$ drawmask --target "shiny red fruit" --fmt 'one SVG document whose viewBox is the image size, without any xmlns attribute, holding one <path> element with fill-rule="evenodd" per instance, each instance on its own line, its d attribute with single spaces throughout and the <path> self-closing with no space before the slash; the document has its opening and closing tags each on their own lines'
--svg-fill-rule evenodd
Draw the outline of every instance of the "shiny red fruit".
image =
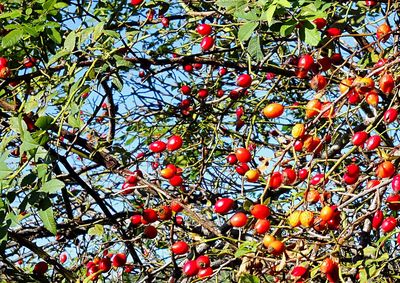
<svg viewBox="0 0 400 283">
<path fill-rule="evenodd" d="M 229 212 L 233 207 L 235 201 L 229 198 L 222 198 L 218 200 L 217 201 L 214 206 L 214 212 L 218 213 L 219 214 L 225 214 Z"/>
<path fill-rule="evenodd" d="M 171 246 L 171 250 L 174 254 L 179 255 L 187 253 L 189 250 L 189 246 L 186 242 L 182 241 L 177 241 Z"/>
<path fill-rule="evenodd" d="M 183 143 L 183 139 L 178 135 L 174 135 L 169 138 L 167 142 L 166 147 L 168 151 L 173 151 L 177 150 L 181 148 Z"/>
<path fill-rule="evenodd" d="M 227 162 L 232 165 L 236 164 L 237 160 L 237 158 L 235 154 L 229 154 L 227 157 Z"/>
<path fill-rule="evenodd" d="M 130 218 L 130 221 L 133 227 L 137 227 L 141 225 L 142 223 L 142 216 L 138 214 L 134 215 L 133 214 Z"/>
<path fill-rule="evenodd" d="M 67 261 L 67 254 L 65 253 L 61 253 L 60 258 L 60 263 L 63 264 Z"/>
<path fill-rule="evenodd" d="M 23 61 L 23 65 L 27 68 L 29 68 L 33 67 L 36 63 L 37 62 L 36 58 L 30 57 L 29 58 L 25 58 Z"/>
<path fill-rule="evenodd" d="M 183 180 L 182 176 L 176 175 L 174 176 L 173 177 L 169 179 L 169 183 L 173 186 L 181 186 L 183 184 Z"/>
<path fill-rule="evenodd" d="M 367 139 L 366 144 L 366 149 L 369 150 L 373 150 L 380 146 L 381 141 L 381 137 L 378 135 L 374 135 Z"/>
<path fill-rule="evenodd" d="M 122 253 L 118 253 L 114 255 L 112 259 L 112 265 L 115 267 L 121 267 L 125 265 L 127 260 L 127 258 L 126 254 Z"/>
<path fill-rule="evenodd" d="M 387 233 L 392 231 L 396 228 L 397 224 L 397 222 L 396 218 L 390 216 L 383 220 L 382 225 L 381 223 L 381 228 L 383 232 Z"/>
<path fill-rule="evenodd" d="M 255 218 L 259 219 L 263 219 L 267 218 L 270 214 L 270 210 L 269 207 L 263 204 L 255 204 L 250 208 L 250 212 Z"/>
<path fill-rule="evenodd" d="M 324 89 L 327 86 L 328 82 L 326 78 L 322 75 L 318 74 L 311 79 L 310 84 L 311 88 L 317 91 Z"/>
<path fill-rule="evenodd" d="M 388 95 L 389 94 L 393 91 L 395 84 L 393 77 L 391 74 L 386 73 L 380 78 L 379 83 L 380 90 L 384 93 Z"/>
<path fill-rule="evenodd" d="M 250 170 L 249 165 L 248 167 L 247 163 L 241 163 L 240 165 L 236 166 L 236 168 L 235 169 L 238 174 L 243 176 L 244 174 L 245 176 L 246 172 Z"/>
<path fill-rule="evenodd" d="M 315 175 L 311 178 L 310 183 L 311 185 L 316 186 L 320 184 L 325 183 L 328 181 L 326 180 L 325 179 L 325 174 L 323 173 L 319 173 Z"/>
<path fill-rule="evenodd" d="M 332 64 L 337 65 L 341 64 L 343 63 L 343 59 L 342 55 L 338 53 L 333 53 L 335 54 L 332 54 L 330 58 L 332 63 Z"/>
<path fill-rule="evenodd" d="M 212 27 L 210 25 L 206 24 L 199 24 L 196 29 L 196 32 L 201 35 L 203 36 L 207 36 L 211 34 L 212 32 Z"/>
<path fill-rule="evenodd" d="M 270 228 L 270 221 L 265 219 L 258 219 L 254 226 L 254 231 L 258 234 L 265 234 Z"/>
<path fill-rule="evenodd" d="M 199 269 L 206 268 L 210 266 L 210 260 L 208 256 L 206 255 L 200 255 L 196 260 L 197 265 Z"/>
<path fill-rule="evenodd" d="M 4 79 L 8 78 L 11 72 L 9 68 L 7 67 L 0 67 L 0 79 Z"/>
<path fill-rule="evenodd" d="M 163 221 L 171 219 L 172 215 L 172 210 L 169 206 L 163 205 L 158 211 L 158 218 Z"/>
<path fill-rule="evenodd" d="M 152 142 L 149 146 L 150 151 L 154 152 L 155 153 L 159 153 L 165 150 L 166 148 L 166 144 L 162 141 L 159 140 L 157 141 Z"/>
<path fill-rule="evenodd" d="M 209 36 L 207 36 L 203 38 L 201 42 L 200 46 L 202 50 L 203 51 L 207 51 L 211 49 L 214 45 L 214 38 Z"/>
<path fill-rule="evenodd" d="M 352 142 L 355 146 L 359 146 L 363 145 L 365 141 L 366 141 L 368 137 L 368 133 L 364 131 L 360 131 L 355 133 L 354 134 L 352 138 Z"/>
<path fill-rule="evenodd" d="M 108 272 L 111 268 L 111 260 L 107 257 L 103 257 L 105 258 L 100 259 L 99 266 L 99 270 L 100 270 L 105 273 L 106 272 Z"/>
<path fill-rule="evenodd" d="M 237 78 L 236 83 L 237 85 L 241 87 L 246 88 L 250 87 L 251 83 L 252 83 L 252 79 L 250 75 L 246 74 L 242 74 Z"/>
<path fill-rule="evenodd" d="M 327 35 L 332 37 L 339 36 L 343 33 L 342 32 L 341 29 L 333 27 L 329 28 L 325 31 Z"/>
<path fill-rule="evenodd" d="M 169 19 L 166 17 L 162 17 L 161 19 L 161 23 L 164 27 L 168 27 L 169 25 Z"/>
<path fill-rule="evenodd" d="M 173 200 L 170 205 L 172 211 L 176 213 L 183 211 L 184 207 L 177 202 L 178 201 Z"/>
<path fill-rule="evenodd" d="M 149 225 L 145 227 L 143 233 L 146 238 L 150 239 L 154 239 L 157 235 L 158 233 L 157 228 L 151 225 Z"/>
<path fill-rule="evenodd" d="M 322 18 L 317 18 L 313 20 L 313 23 L 316 25 L 317 29 L 321 30 L 325 27 L 327 23 L 326 19 Z"/>
<path fill-rule="evenodd" d="M 230 224 L 234 227 L 242 227 L 246 225 L 247 221 L 247 217 L 245 213 L 241 212 L 236 212 L 230 219 Z"/>
<path fill-rule="evenodd" d="M 282 171 L 283 179 L 283 183 L 286 185 L 290 185 L 294 183 L 296 181 L 297 177 L 296 172 L 291 168 L 287 168 Z"/>
<path fill-rule="evenodd" d="M 183 266 L 182 270 L 185 275 L 189 277 L 191 277 L 197 275 L 199 271 L 199 269 L 195 260 L 188 260 Z"/>
<path fill-rule="evenodd" d="M 184 65 L 183 68 L 186 72 L 192 72 L 193 70 L 193 66 L 190 64 L 186 64 L 188 65 Z"/>
<path fill-rule="evenodd" d="M 358 175 L 354 176 L 351 176 L 346 173 L 345 175 L 344 173 L 343 180 L 346 184 L 350 185 L 354 184 L 358 181 L 359 177 Z"/>
<path fill-rule="evenodd" d="M 181 88 L 181 90 L 182 94 L 187 95 L 189 95 L 191 92 L 191 88 L 189 86 L 185 85 L 184 84 Z"/>
<path fill-rule="evenodd" d="M 353 163 L 354 164 L 349 164 L 346 168 L 346 173 L 349 175 L 354 177 L 355 176 L 359 176 L 360 172 L 360 169 L 358 165 Z"/>
<path fill-rule="evenodd" d="M 239 162 L 246 163 L 251 161 L 252 156 L 249 150 L 245 148 L 238 148 L 235 150 L 235 154 Z"/>
<path fill-rule="evenodd" d="M 382 178 L 388 178 L 392 176 L 395 172 L 396 169 L 392 162 L 388 161 L 384 161 L 378 165 L 375 174 L 376 172 L 377 177 Z"/>
<path fill-rule="evenodd" d="M 396 211 L 400 210 L 400 196 L 399 194 L 395 194 L 387 197 L 386 201 L 387 205 L 391 210 Z"/>
<path fill-rule="evenodd" d="M 308 270 L 308 269 L 302 266 L 296 266 L 292 269 L 291 274 L 293 276 L 298 277 L 302 277 L 306 275 Z"/>
<path fill-rule="evenodd" d="M 395 175 L 392 180 L 391 185 L 393 192 L 398 193 L 400 192 L 400 174 L 396 175 Z"/>
<path fill-rule="evenodd" d="M 272 189 L 276 189 L 280 187 L 283 181 L 283 177 L 281 173 L 279 172 L 273 172 L 269 179 L 269 185 Z"/>
<path fill-rule="evenodd" d="M 397 119 L 398 113 L 397 109 L 393 108 L 390 108 L 386 110 L 384 114 L 384 119 L 385 123 L 389 124 L 393 122 Z"/>
<path fill-rule="evenodd" d="M 122 185 L 121 190 L 121 194 L 124 195 L 128 195 L 132 193 L 133 193 L 134 189 L 134 187 L 135 185 L 130 183 L 124 182 Z"/>
<path fill-rule="evenodd" d="M 7 67 L 8 65 L 8 60 L 6 58 L 2 57 L 0 57 L 0 68 Z"/>
<path fill-rule="evenodd" d="M 377 5 L 378 1 L 372 0 L 366 0 L 365 3 L 366 6 L 368 7 L 372 7 L 376 5 Z"/>
<path fill-rule="evenodd" d="M 309 172 L 309 170 L 304 168 L 303 168 L 299 170 L 298 175 L 298 176 L 300 180 L 304 180 L 308 178 Z"/>
<path fill-rule="evenodd" d="M 308 54 L 303 54 L 299 59 L 298 64 L 297 64 L 299 69 L 307 70 L 311 70 L 310 69 L 314 63 L 314 60 L 312 56 Z"/>
<path fill-rule="evenodd" d="M 198 278 L 203 278 L 210 277 L 213 273 L 213 269 L 211 267 L 207 267 L 207 268 L 200 269 L 197 274 Z"/>
<path fill-rule="evenodd" d="M 302 141 L 298 140 L 296 140 L 294 144 L 294 147 L 295 151 L 299 152 L 302 151 L 304 143 Z"/>
<path fill-rule="evenodd" d="M 384 217 L 383 212 L 381 210 L 377 210 L 374 214 L 372 221 L 372 225 L 373 229 L 377 230 L 381 225 L 383 221 Z"/>
<path fill-rule="evenodd" d="M 132 5 L 136 6 L 141 4 L 144 0 L 130 0 L 131 5 Z"/>
<path fill-rule="evenodd" d="M 158 220 L 158 216 L 155 210 L 150 208 L 146 209 L 144 209 L 142 215 L 143 219 L 148 223 L 152 223 Z"/>
<path fill-rule="evenodd" d="M 331 273 L 333 272 L 335 268 L 335 264 L 332 259 L 328 258 L 325 258 L 320 267 L 320 270 L 321 272 L 326 274 Z"/>
</svg>

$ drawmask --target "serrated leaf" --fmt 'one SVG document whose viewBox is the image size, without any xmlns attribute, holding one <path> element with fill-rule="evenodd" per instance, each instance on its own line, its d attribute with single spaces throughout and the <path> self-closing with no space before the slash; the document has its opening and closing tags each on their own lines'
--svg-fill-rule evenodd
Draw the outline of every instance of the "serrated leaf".
<svg viewBox="0 0 400 283">
<path fill-rule="evenodd" d="M 66 38 L 64 42 L 64 49 L 69 52 L 72 52 L 74 50 L 76 42 L 76 35 L 74 31 L 71 31 Z"/>
<path fill-rule="evenodd" d="M 20 39 L 22 39 L 24 35 L 24 31 L 21 29 L 14 29 L 5 36 L 3 37 L 2 42 L 2 47 L 5 48 L 7 48 L 16 45 Z"/>
<path fill-rule="evenodd" d="M 308 28 L 301 28 L 300 31 L 300 38 L 306 43 L 312 46 L 317 46 L 319 43 L 321 39 L 321 33 L 315 28 L 310 29 Z"/>
<path fill-rule="evenodd" d="M 39 190 L 39 191 L 44 192 L 51 193 L 49 194 L 55 193 L 61 190 L 65 185 L 63 182 L 57 179 L 53 179 L 44 183 L 40 189 Z"/>
<path fill-rule="evenodd" d="M 0 179 L 3 179 L 12 173 L 12 171 L 7 165 L 5 162 L 0 162 Z"/>
<path fill-rule="evenodd" d="M 36 126 L 43 130 L 48 130 L 53 122 L 53 118 L 49 116 L 41 116 L 43 117 L 39 117 L 35 123 Z"/>
<path fill-rule="evenodd" d="M 99 22 L 101 23 L 98 23 L 94 29 L 93 36 L 93 41 L 97 41 L 100 36 L 102 35 L 104 28 L 105 23 L 103 22 Z"/>
<path fill-rule="evenodd" d="M 249 253 L 253 253 L 257 251 L 258 243 L 254 241 L 246 241 L 242 243 L 241 243 L 234 256 L 237 258 L 238 258 Z"/>
<path fill-rule="evenodd" d="M 20 151 L 25 152 L 29 151 L 30 150 L 35 149 L 40 146 L 39 145 L 32 137 L 27 131 L 24 135 L 20 149 Z"/>
<path fill-rule="evenodd" d="M 259 22 L 247 22 L 241 26 L 238 32 L 238 39 L 242 42 L 243 42 L 249 39 L 254 31 L 257 27 L 259 24 Z"/>
<path fill-rule="evenodd" d="M 264 55 L 261 48 L 260 38 L 259 36 L 255 36 L 251 38 L 248 44 L 247 52 L 257 61 L 255 62 L 260 62 L 264 57 Z"/>
<path fill-rule="evenodd" d="M 90 228 L 88 231 L 88 235 L 98 236 L 102 236 L 104 232 L 104 227 L 102 225 L 98 224 L 94 225 L 96 226 Z"/>
<path fill-rule="evenodd" d="M 277 7 L 275 4 L 271 4 L 266 11 L 263 12 L 261 16 L 261 20 L 267 21 L 268 25 L 270 26 L 272 22 L 273 18 L 274 15 Z"/>
<path fill-rule="evenodd" d="M 51 206 L 48 207 L 44 209 L 40 209 L 38 212 L 38 214 L 43 223 L 44 227 L 54 235 L 56 235 L 57 231 L 56 226 L 56 222 L 55 222 L 53 210 Z"/>
<path fill-rule="evenodd" d="M 0 19 L 8 18 L 13 19 L 20 17 L 22 15 L 22 11 L 20 10 L 14 10 L 10 12 L 4 12 L 0 14 Z"/>
<path fill-rule="evenodd" d="M 256 276 L 251 274 L 242 274 L 239 279 L 239 283 L 260 283 L 260 279 Z"/>
</svg>

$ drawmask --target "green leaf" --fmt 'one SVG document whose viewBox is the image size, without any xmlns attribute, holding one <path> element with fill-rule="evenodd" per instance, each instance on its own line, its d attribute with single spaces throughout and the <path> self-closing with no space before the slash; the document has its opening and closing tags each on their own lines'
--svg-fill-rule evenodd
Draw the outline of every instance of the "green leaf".
<svg viewBox="0 0 400 283">
<path fill-rule="evenodd" d="M 94 30 L 93 35 L 93 41 L 97 41 L 99 37 L 100 37 L 103 32 L 105 23 L 103 22 L 99 22 L 101 23 L 97 24 Z"/>
<path fill-rule="evenodd" d="M 260 283 L 260 279 L 257 276 L 249 274 L 242 274 L 240 278 L 239 279 L 239 283 Z"/>
<path fill-rule="evenodd" d="M 30 150 L 35 149 L 39 147 L 39 145 L 32 137 L 28 132 L 26 132 L 22 140 L 23 141 L 21 145 L 20 149 L 22 152 L 26 152 Z"/>
<path fill-rule="evenodd" d="M 286 8 L 290 8 L 291 7 L 291 3 L 287 0 L 278 0 L 274 2 L 278 3 L 277 4 L 281 6 Z"/>
<path fill-rule="evenodd" d="M 98 224 L 94 225 L 96 226 L 90 228 L 88 231 L 88 235 L 98 236 L 102 236 L 104 232 L 104 227 L 102 225 Z"/>
<path fill-rule="evenodd" d="M 238 34 L 238 39 L 242 42 L 243 42 L 249 39 L 254 31 L 257 27 L 260 24 L 257 22 L 247 22 L 240 27 Z"/>
<path fill-rule="evenodd" d="M 289 21 L 284 23 L 280 28 L 280 34 L 282 37 L 286 37 L 293 33 L 293 29 L 294 30 L 296 26 L 296 22 L 295 20 L 291 20 Z"/>
<path fill-rule="evenodd" d="M 54 217 L 53 209 L 52 209 L 50 199 L 46 199 L 41 202 L 40 208 L 42 209 L 39 209 L 38 214 L 43 223 L 44 227 L 54 235 L 57 233 L 56 224 Z"/>
<path fill-rule="evenodd" d="M 54 4 L 54 8 L 58 9 L 62 9 L 63 8 L 68 7 L 68 4 L 67 4 L 63 2 L 59 2 Z"/>
<path fill-rule="evenodd" d="M 363 249 L 364 255 L 364 256 L 369 257 L 375 254 L 376 252 L 376 248 L 375 248 L 371 246 L 368 246 Z"/>
<path fill-rule="evenodd" d="M 57 179 L 52 179 L 43 184 L 42 187 L 39 191 L 44 192 L 51 193 L 49 194 L 55 193 L 59 191 L 64 187 L 65 187 L 65 184 L 61 181 Z"/>
<path fill-rule="evenodd" d="M 265 10 L 261 16 L 260 20 L 267 21 L 268 25 L 270 26 L 272 22 L 277 6 L 273 4 L 271 5 L 270 5 L 266 11 Z"/>
<path fill-rule="evenodd" d="M 0 14 L 0 19 L 8 18 L 13 19 L 20 17 L 22 15 L 22 11 L 20 10 L 14 10 L 11 12 L 4 12 Z"/>
<path fill-rule="evenodd" d="M 78 117 L 74 115 L 69 115 L 68 118 L 68 123 L 71 127 L 79 129 L 84 125 L 83 121 L 81 120 L 79 116 Z"/>
<path fill-rule="evenodd" d="M 52 40 L 57 44 L 61 44 L 62 40 L 62 38 L 59 32 L 56 28 L 52 28 L 51 27 L 50 32 L 47 33 Z"/>
<path fill-rule="evenodd" d="M 7 165 L 5 162 L 0 162 L 0 179 L 3 179 L 9 175 L 13 172 Z"/>
<path fill-rule="evenodd" d="M 260 62 L 264 57 L 261 47 L 260 38 L 259 36 L 255 36 L 251 38 L 248 44 L 248 46 L 247 50 L 252 57 L 253 58 L 257 61 L 255 62 Z"/>
<path fill-rule="evenodd" d="M 64 49 L 69 52 L 72 52 L 74 50 L 76 42 L 76 35 L 74 31 L 71 31 L 66 38 L 64 42 Z"/>
<path fill-rule="evenodd" d="M 41 129 L 46 130 L 48 130 L 53 122 L 53 118 L 49 116 L 41 116 L 43 117 L 39 117 L 35 123 L 35 125 Z"/>
<path fill-rule="evenodd" d="M 302 27 L 300 30 L 300 38 L 306 43 L 312 46 L 317 46 L 319 43 L 321 39 L 321 33 L 315 27 L 311 29 L 310 28 Z"/>
<path fill-rule="evenodd" d="M 237 258 L 249 253 L 253 253 L 257 251 L 258 243 L 254 241 L 246 241 L 242 243 L 237 250 L 234 256 L 237 257 Z"/>
<path fill-rule="evenodd" d="M 216 3 L 218 6 L 229 9 L 230 8 L 237 8 L 247 3 L 247 1 L 245 0 L 218 0 Z"/>
<path fill-rule="evenodd" d="M 14 29 L 5 36 L 3 37 L 2 42 L 2 47 L 5 48 L 7 48 L 16 45 L 20 39 L 22 39 L 24 35 L 24 31 L 21 29 Z"/>
</svg>

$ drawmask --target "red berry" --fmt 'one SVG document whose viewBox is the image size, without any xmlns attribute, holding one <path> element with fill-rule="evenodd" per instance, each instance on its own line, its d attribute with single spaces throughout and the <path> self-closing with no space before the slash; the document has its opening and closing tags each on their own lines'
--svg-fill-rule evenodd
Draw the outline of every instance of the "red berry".
<svg viewBox="0 0 400 283">
<path fill-rule="evenodd" d="M 146 238 L 153 239 L 156 237 L 158 233 L 157 228 L 153 227 L 155 226 L 149 225 L 147 226 L 146 226 L 143 232 L 143 233 Z"/>
<path fill-rule="evenodd" d="M 397 119 L 398 113 L 397 109 L 393 108 L 390 108 L 386 110 L 384 114 L 384 119 L 385 123 L 389 124 L 393 122 Z"/>
<path fill-rule="evenodd" d="M 195 260 L 188 260 L 183 266 L 183 272 L 186 276 L 191 277 L 197 275 L 199 271 L 199 269 Z"/>
<path fill-rule="evenodd" d="M 209 93 L 207 89 L 200 89 L 198 92 L 198 97 L 201 99 L 203 99 L 207 97 Z"/>
<path fill-rule="evenodd" d="M 142 223 L 142 216 L 138 214 L 134 215 L 130 217 L 130 221 L 133 227 L 137 227 L 141 225 Z"/>
<path fill-rule="evenodd" d="M 247 217 L 245 213 L 241 212 L 236 212 L 230 219 L 230 224 L 234 227 L 242 227 L 246 225 L 247 221 Z"/>
<path fill-rule="evenodd" d="M 131 5 L 132 5 L 136 6 L 141 4 L 144 0 L 130 0 Z"/>
<path fill-rule="evenodd" d="M 196 260 L 197 265 L 199 269 L 206 268 L 210 266 L 210 260 L 208 256 L 206 255 L 200 255 Z"/>
<path fill-rule="evenodd" d="M 332 63 L 332 64 L 337 65 L 342 64 L 343 62 L 343 56 L 342 58 L 341 54 L 335 53 L 333 54 L 332 54 L 330 58 Z"/>
<path fill-rule="evenodd" d="M 342 32 L 339 28 L 331 27 L 332 28 L 328 28 L 326 31 L 327 35 L 332 37 L 337 36 L 339 36 L 343 33 Z"/>
<path fill-rule="evenodd" d="M 301 69 L 308 71 L 312 66 L 314 64 L 314 60 L 312 56 L 308 54 L 303 54 L 299 59 L 298 64 L 298 68 Z"/>
<path fill-rule="evenodd" d="M 359 146 L 363 145 L 365 141 L 366 141 L 368 137 L 368 133 L 364 131 L 360 131 L 353 134 L 352 141 L 355 146 Z"/>
<path fill-rule="evenodd" d="M 225 214 L 229 212 L 233 207 L 235 201 L 229 198 L 222 198 L 218 200 L 217 201 L 214 206 L 214 211 L 219 214 Z"/>
<path fill-rule="evenodd" d="M 198 33 L 203 36 L 207 36 L 211 34 L 212 32 L 212 27 L 210 25 L 206 24 L 199 24 L 196 29 L 197 33 Z"/>
<path fill-rule="evenodd" d="M 211 267 L 207 267 L 207 268 L 200 269 L 197 274 L 198 278 L 205 278 L 211 276 L 213 273 L 213 269 Z"/>
<path fill-rule="evenodd" d="M 178 135 L 173 135 L 175 136 L 170 137 L 167 142 L 166 147 L 168 151 L 173 151 L 177 150 L 181 148 L 183 143 L 183 139 Z"/>
<path fill-rule="evenodd" d="M 245 163 L 250 162 L 252 157 L 250 151 L 248 149 L 244 148 L 238 148 L 235 150 L 235 154 L 239 162 Z"/>
<path fill-rule="evenodd" d="M 308 178 L 309 172 L 309 170 L 304 168 L 302 169 L 300 169 L 298 173 L 298 176 L 300 180 L 304 180 Z"/>
<path fill-rule="evenodd" d="M 235 154 L 229 154 L 227 157 L 227 162 L 232 165 L 236 164 L 237 160 L 237 158 Z"/>
<path fill-rule="evenodd" d="M 396 175 L 395 175 L 392 180 L 391 185 L 394 192 L 396 193 L 400 192 L 400 174 Z"/>
<path fill-rule="evenodd" d="M 252 83 L 252 79 L 250 75 L 246 74 L 242 74 L 237 78 L 236 83 L 237 85 L 241 87 L 246 88 L 250 87 L 251 83 Z"/>
<path fill-rule="evenodd" d="M 181 88 L 181 90 L 182 94 L 187 95 L 189 95 L 191 92 L 191 88 L 189 86 L 185 85 L 184 84 Z"/>
<path fill-rule="evenodd" d="M 157 141 L 152 142 L 149 146 L 150 151 L 154 152 L 155 153 L 159 153 L 165 150 L 166 148 L 166 144 L 162 141 L 159 140 Z"/>
<path fill-rule="evenodd" d="M 255 218 L 259 219 L 263 219 L 267 218 L 270 214 L 270 210 L 267 205 L 261 204 L 255 204 L 250 208 L 250 212 Z"/>
<path fill-rule="evenodd" d="M 166 17 L 162 17 L 161 20 L 161 22 L 164 27 L 168 27 L 169 25 L 169 19 Z"/>
<path fill-rule="evenodd" d="M 213 47 L 214 43 L 214 38 L 212 37 L 207 36 L 203 38 L 201 42 L 200 46 L 202 50 L 203 51 L 207 51 L 211 49 Z"/>
<path fill-rule="evenodd" d="M 270 228 L 270 221 L 265 219 L 258 219 L 254 226 L 254 231 L 258 234 L 265 234 Z"/>
<path fill-rule="evenodd" d="M 281 173 L 279 172 L 273 172 L 270 177 L 269 180 L 269 186 L 273 189 L 278 189 L 281 185 L 283 181 L 283 177 Z"/>
<path fill-rule="evenodd" d="M 386 233 L 393 231 L 397 225 L 397 220 L 393 217 L 386 217 L 388 218 L 384 219 L 381 225 L 381 229 Z"/>
<path fill-rule="evenodd" d="M 99 270 L 101 270 L 103 272 L 108 272 L 111 268 L 111 262 L 110 258 L 106 257 L 105 257 L 101 259 L 100 258 L 99 266 Z"/>
<path fill-rule="evenodd" d="M 0 68 L 7 67 L 8 65 L 8 60 L 6 58 L 2 57 L 0 57 Z"/>
<path fill-rule="evenodd" d="M 126 254 L 122 253 L 118 253 L 114 255 L 112 259 L 112 265 L 115 267 L 121 267 L 125 265 L 127 260 L 127 258 Z"/>
<path fill-rule="evenodd" d="M 386 201 L 387 205 L 391 210 L 396 211 L 400 210 L 400 196 L 399 194 L 395 194 L 387 197 Z"/>
<path fill-rule="evenodd" d="M 67 260 L 67 255 L 64 251 L 63 253 L 61 253 L 60 257 L 60 261 L 62 264 L 66 262 Z"/>
<path fill-rule="evenodd" d="M 317 29 L 321 30 L 325 27 L 327 23 L 326 19 L 322 18 L 317 18 L 313 20 L 313 23 L 316 25 Z"/>
<path fill-rule="evenodd" d="M 245 176 L 246 172 L 250 170 L 249 165 L 248 167 L 247 163 L 242 163 L 238 165 L 238 167 L 237 165 L 235 169 L 238 174 L 243 176 L 244 174 Z"/>
<path fill-rule="evenodd" d="M 183 178 L 181 176 L 177 175 L 173 176 L 173 177 L 169 179 L 169 183 L 173 186 L 181 186 L 183 183 Z"/>
<path fill-rule="evenodd" d="M 371 150 L 375 149 L 380 145 L 381 141 L 381 139 L 379 135 L 372 135 L 366 142 L 366 148 L 367 150 Z"/>
<path fill-rule="evenodd" d="M 218 72 L 221 77 L 227 74 L 227 69 L 222 67 L 223 68 L 220 68 Z"/>
<path fill-rule="evenodd" d="M 372 221 L 372 226 L 374 230 L 378 229 L 381 225 L 383 221 L 384 217 L 383 212 L 381 210 L 377 210 L 374 214 Z"/>
<path fill-rule="evenodd" d="M 171 247 L 172 252 L 175 254 L 179 255 L 187 253 L 189 250 L 189 246 L 186 242 L 182 241 L 176 241 Z"/>
<path fill-rule="evenodd" d="M 29 58 L 25 58 L 23 61 L 23 65 L 27 68 L 30 68 L 34 66 L 35 65 L 37 61 L 36 59 L 32 57 L 27 57 Z"/>
<path fill-rule="evenodd" d="M 146 223 L 152 223 L 158 220 L 158 216 L 155 210 L 150 208 L 148 209 L 144 209 L 143 212 L 142 216 Z"/>
<path fill-rule="evenodd" d="M 358 165 L 356 164 L 351 164 L 347 166 L 346 169 L 348 175 L 355 177 L 355 176 L 359 176 L 360 172 L 360 169 Z"/>
</svg>

